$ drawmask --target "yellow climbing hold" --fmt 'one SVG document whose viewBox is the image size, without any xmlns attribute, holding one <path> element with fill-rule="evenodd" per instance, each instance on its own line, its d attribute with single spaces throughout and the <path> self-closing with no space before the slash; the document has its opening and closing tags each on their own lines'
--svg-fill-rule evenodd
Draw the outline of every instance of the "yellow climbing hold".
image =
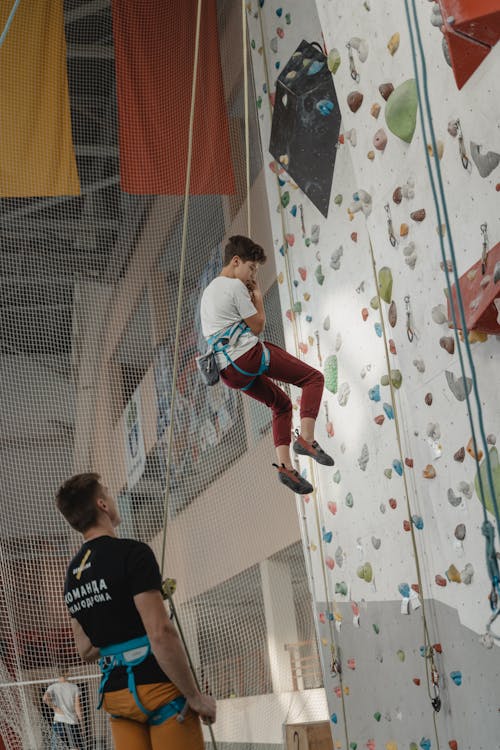
<svg viewBox="0 0 500 750">
<path fill-rule="evenodd" d="M 455 565 L 451 564 L 446 572 L 447 577 L 450 582 L 461 583 L 461 575 Z"/>
<path fill-rule="evenodd" d="M 399 47 L 400 41 L 400 34 L 396 31 L 391 37 L 387 45 L 390 54 L 393 55 L 395 54 Z"/>
<path fill-rule="evenodd" d="M 386 746 L 386 750 L 398 750 L 398 746 L 396 742 L 391 741 L 391 742 L 386 743 L 385 748 Z"/>
</svg>

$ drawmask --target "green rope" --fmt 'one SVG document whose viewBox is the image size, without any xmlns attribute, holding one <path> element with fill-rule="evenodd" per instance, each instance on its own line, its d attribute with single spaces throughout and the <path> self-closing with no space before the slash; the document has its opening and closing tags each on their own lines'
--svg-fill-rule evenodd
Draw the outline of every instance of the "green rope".
<svg viewBox="0 0 500 750">
<path fill-rule="evenodd" d="M 484 425 L 482 409 L 474 363 L 469 342 L 463 301 L 457 271 L 456 257 L 444 190 L 429 97 L 427 69 L 415 4 L 415 0 L 411 0 L 414 21 L 422 69 L 423 92 L 428 120 L 436 172 L 451 257 L 461 323 L 473 387 L 481 436 L 484 449 L 488 483 L 494 509 L 498 531 L 500 536 L 500 514 L 495 492 L 491 463 Z M 482 532 L 486 539 L 486 556 L 487 568 L 492 584 L 490 599 L 491 608 L 496 612 L 493 619 L 498 615 L 498 596 L 500 589 L 500 576 L 494 541 L 495 530 L 487 515 L 484 489 L 478 456 L 477 443 L 469 395 L 465 387 L 465 397 L 467 405 L 479 485 L 484 521 L 482 527 Z M 419 105 L 419 114 L 424 142 L 425 155 L 439 227 L 441 226 L 441 209 L 437 194 L 436 185 L 429 154 L 426 146 L 427 134 L 422 105 L 422 93 L 420 83 L 415 42 L 415 35 L 409 9 L 409 0 L 405 0 L 405 9 L 410 35 L 413 62 Z M 439 230 L 439 240 L 447 286 L 461 372 L 465 384 L 466 378 L 464 360 L 458 331 L 456 314 L 452 300 L 450 274 L 448 270 L 442 234 Z"/>
</svg>

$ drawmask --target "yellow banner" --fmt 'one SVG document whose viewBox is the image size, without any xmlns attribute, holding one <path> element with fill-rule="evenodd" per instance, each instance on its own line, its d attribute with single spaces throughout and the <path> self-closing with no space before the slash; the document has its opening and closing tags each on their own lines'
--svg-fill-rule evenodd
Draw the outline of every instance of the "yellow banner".
<svg viewBox="0 0 500 750">
<path fill-rule="evenodd" d="M 64 196 L 80 194 L 80 186 L 73 146 L 66 65 L 66 48 L 62 0 L 21 0 L 0 52 L 0 197 Z M 0 33 L 5 26 L 14 1 L 1 0 L 0 5 Z"/>
</svg>

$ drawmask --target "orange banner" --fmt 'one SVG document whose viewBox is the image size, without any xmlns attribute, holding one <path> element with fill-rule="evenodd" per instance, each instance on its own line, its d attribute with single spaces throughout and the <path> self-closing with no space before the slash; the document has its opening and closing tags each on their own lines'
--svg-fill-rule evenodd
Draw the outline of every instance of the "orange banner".
<svg viewBox="0 0 500 750">
<path fill-rule="evenodd" d="M 112 0 L 119 121 L 121 188 L 126 192 L 138 194 L 184 195 L 185 185 L 194 54 L 197 0 Z M 235 193 L 227 116 L 220 61 L 216 5 L 215 0 L 202 0 L 201 34 L 197 83 L 190 193 L 195 194 L 230 194 Z"/>
<path fill-rule="evenodd" d="M 0 52 L 0 197 L 22 197 L 80 195 L 80 187 L 72 139 L 69 99 L 66 66 L 66 52 L 62 0 L 38 0 L 34 2 L 21 0 Z M 12 2 L 0 2 L 0 29 L 4 28 L 12 6 Z"/>
</svg>

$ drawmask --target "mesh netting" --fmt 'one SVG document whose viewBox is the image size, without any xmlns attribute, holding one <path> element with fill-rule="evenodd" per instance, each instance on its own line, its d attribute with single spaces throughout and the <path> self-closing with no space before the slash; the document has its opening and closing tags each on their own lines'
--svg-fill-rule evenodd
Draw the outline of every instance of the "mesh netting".
<svg viewBox="0 0 500 750">
<path fill-rule="evenodd" d="M 182 194 L 128 194 L 120 188 L 119 118 L 123 136 L 124 100 L 119 114 L 112 12 L 108 0 L 64 0 L 64 22 L 71 122 L 81 195 L 0 198 L 1 312 L 1 456 L 2 514 L 0 556 L 0 738 L 8 750 L 49 748 L 53 712 L 41 701 L 47 686 L 65 672 L 80 688 L 86 748 L 112 747 L 106 716 L 96 711 L 97 665 L 84 665 L 76 654 L 61 594 L 66 565 L 81 542 L 54 510 L 54 493 L 61 482 L 75 472 L 95 469 L 119 499 L 123 520 L 120 534 L 149 542 L 160 559 L 164 533 L 166 463 L 170 420 L 174 419 L 164 574 L 177 579 L 176 604 L 201 685 L 222 701 L 318 687 L 321 682 L 307 581 L 293 496 L 277 485 L 271 464 L 273 453 L 269 414 L 263 406 L 221 386 L 204 389 L 196 373 L 194 358 L 202 346 L 198 311 L 200 292 L 221 267 L 221 246 L 228 235 L 246 232 L 246 180 L 241 8 L 229 0 L 218 0 L 216 17 L 234 189 L 212 196 L 193 191 L 190 197 L 180 339 L 179 373 L 173 417 L 170 408 L 184 202 Z M 254 238 L 270 250 L 272 243 L 266 217 L 262 162 L 253 94 L 250 90 L 250 175 Z M 284 344 L 276 277 L 271 257 L 261 275 L 267 316 L 266 338 Z M 38 18 L 21 4 L 0 54 L 0 66 L 10 54 L 18 31 L 39 38 Z M 222 729 L 226 749 L 235 735 L 252 747 L 251 731 L 243 713 L 227 708 Z M 199 119 L 215 106 L 205 92 L 205 67 L 198 78 Z M 176 173 L 184 184 L 186 164 L 181 148 L 174 163 L 157 165 L 159 171 Z M 221 158 L 221 173 L 211 173 L 215 183 L 231 182 Z M 158 108 L 168 101 L 168 80 L 157 96 Z M 220 133 L 212 131 L 203 136 L 218 150 Z M 179 67 L 193 58 L 190 46 L 179 56 Z M 274 592 L 273 612 L 285 625 L 270 617 L 269 591 Z M 272 704 L 261 720 L 273 724 Z M 47 72 L 44 85 L 57 96 Z M 264 566 L 268 587 L 267 604 L 263 584 Z M 2 29 L 9 9 L 1 9 Z M 27 92 L 17 91 L 19 103 Z M 180 128 L 187 118 L 179 113 Z"/>
</svg>

